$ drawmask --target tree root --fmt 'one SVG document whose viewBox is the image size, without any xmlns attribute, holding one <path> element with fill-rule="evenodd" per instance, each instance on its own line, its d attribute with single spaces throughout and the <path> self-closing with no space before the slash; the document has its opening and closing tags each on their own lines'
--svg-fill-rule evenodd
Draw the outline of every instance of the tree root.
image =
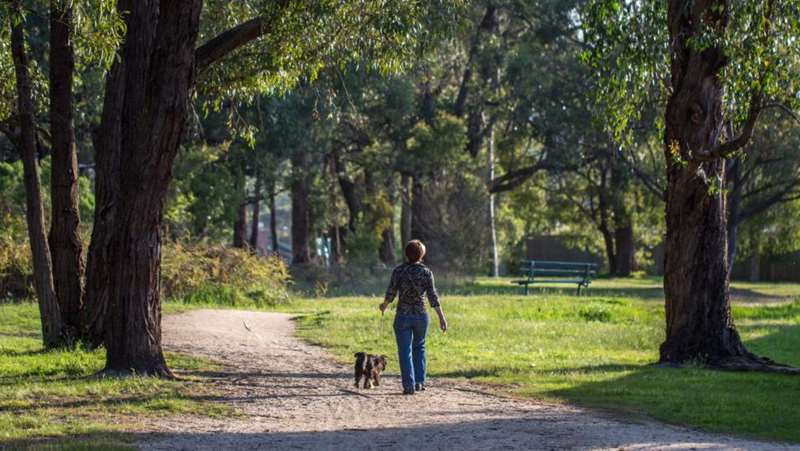
<svg viewBox="0 0 800 451">
<path fill-rule="evenodd" d="M 711 362 L 708 363 L 707 367 L 724 371 L 755 372 L 772 373 L 792 375 L 800 375 L 800 368 L 798 368 L 776 362 L 768 358 L 757 356 L 751 353 L 747 353 L 746 355 L 734 356 Z"/>
<path fill-rule="evenodd" d="M 719 359 L 702 361 L 695 360 L 682 363 L 674 362 L 659 362 L 653 366 L 665 368 L 672 368 L 701 367 L 714 370 L 737 372 L 756 372 L 780 374 L 795 375 L 800 375 L 800 368 L 793 367 L 785 364 L 779 363 L 765 357 L 761 357 L 748 352 L 746 354 Z"/>
</svg>

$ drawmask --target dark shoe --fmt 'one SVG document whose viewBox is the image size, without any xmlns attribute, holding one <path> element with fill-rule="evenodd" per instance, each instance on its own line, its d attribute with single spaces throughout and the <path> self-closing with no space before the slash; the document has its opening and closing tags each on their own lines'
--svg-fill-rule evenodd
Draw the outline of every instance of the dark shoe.
<svg viewBox="0 0 800 451">
<path fill-rule="evenodd" d="M 415 387 L 415 391 L 425 391 L 426 389 L 424 385 L 425 384 L 416 384 Z"/>
<path fill-rule="evenodd" d="M 404 395 L 414 395 L 415 393 L 416 392 L 412 389 L 404 389 L 403 394 Z"/>
</svg>

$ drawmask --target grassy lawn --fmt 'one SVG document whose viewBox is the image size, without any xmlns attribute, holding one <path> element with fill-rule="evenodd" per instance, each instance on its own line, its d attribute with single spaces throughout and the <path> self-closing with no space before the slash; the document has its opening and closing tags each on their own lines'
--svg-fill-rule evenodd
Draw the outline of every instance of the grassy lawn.
<svg viewBox="0 0 800 451">
<path fill-rule="evenodd" d="M 800 377 L 776 375 L 715 372 L 696 368 L 675 369 L 654 367 L 658 347 L 663 337 L 663 305 L 651 298 L 634 297 L 539 295 L 528 296 L 504 295 L 453 296 L 445 294 L 444 303 L 451 330 L 443 335 L 433 328 L 429 337 L 430 374 L 435 377 L 464 378 L 491 385 L 498 390 L 512 395 L 612 409 L 629 413 L 647 415 L 664 421 L 759 438 L 800 442 Z M 296 300 L 287 310 L 307 313 L 298 319 L 298 333 L 307 340 L 327 347 L 344 362 L 350 362 L 353 352 L 362 350 L 394 356 L 395 350 L 391 328 L 392 314 L 381 320 L 377 312 L 379 298 L 347 297 L 343 298 Z M 739 329 L 751 350 L 789 364 L 800 365 L 800 300 L 777 306 L 736 306 L 734 312 Z M 610 280 L 608 289 L 629 290 L 650 289 L 652 282 L 643 281 L 638 287 Z M 779 287 L 757 286 L 766 292 L 783 290 L 792 296 L 798 292 Z M 390 360 L 389 371 L 397 373 L 397 359 Z"/>
<path fill-rule="evenodd" d="M 211 362 L 175 354 L 166 355 L 170 365 L 183 380 L 167 381 L 149 378 L 107 379 L 96 379 L 89 377 L 102 368 L 104 361 L 104 351 L 42 352 L 37 306 L 27 303 L 15 305 L 0 305 L 0 448 L 9 443 L 24 443 L 29 439 L 47 437 L 52 438 L 81 435 L 102 436 L 109 432 L 120 432 L 131 428 L 143 419 L 150 417 L 181 414 L 224 415 L 231 411 L 220 404 L 202 400 L 205 395 L 214 395 L 198 379 L 187 374 L 196 370 L 208 370 L 217 367 Z M 80 449 L 83 442 L 71 442 L 68 449 Z M 114 448 L 113 444 L 106 444 L 101 437 L 101 449 Z M 94 438 L 92 447 L 98 446 Z"/>
<path fill-rule="evenodd" d="M 663 306 L 659 279 L 597 280 L 589 296 L 574 297 L 572 288 L 543 286 L 538 293 L 524 298 L 508 279 L 455 280 L 440 285 L 451 329 L 445 336 L 434 329 L 429 338 L 431 376 L 470 379 L 511 395 L 604 408 L 636 415 L 643 414 L 665 421 L 760 438 L 800 442 L 800 378 L 776 375 L 713 372 L 697 368 L 673 369 L 653 367 L 663 334 Z M 36 304 L 0 305 L 0 446 L 25 443 L 44 437 L 57 439 L 50 446 L 86 449 L 125 447 L 126 433 L 148 418 L 179 414 L 228 415 L 233 411 L 206 399 L 210 389 L 190 373 L 214 368 L 214 363 L 180 355 L 168 354 L 169 364 L 184 380 L 174 382 L 135 377 L 123 380 L 99 380 L 89 377 L 103 367 L 103 351 L 43 352 L 41 348 Z M 391 314 L 382 319 L 377 313 L 378 297 L 358 296 L 297 300 L 274 309 L 302 314 L 298 320 L 298 334 L 307 340 L 328 347 L 341 361 L 349 363 L 355 350 L 364 350 L 391 355 L 389 373 L 397 373 Z M 758 297 L 787 299 L 781 305 L 738 305 L 733 308 L 737 324 L 751 350 L 782 362 L 800 366 L 800 284 L 733 284 L 736 289 L 756 293 Z M 224 306 L 165 303 L 163 312 L 170 314 L 196 308 L 235 308 Z"/>
</svg>

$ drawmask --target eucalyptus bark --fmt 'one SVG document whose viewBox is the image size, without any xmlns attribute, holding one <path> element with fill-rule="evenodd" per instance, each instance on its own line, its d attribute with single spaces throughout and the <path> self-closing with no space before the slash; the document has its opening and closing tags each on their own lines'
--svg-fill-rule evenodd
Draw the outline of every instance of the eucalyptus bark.
<svg viewBox="0 0 800 451">
<path fill-rule="evenodd" d="M 495 194 L 490 192 L 488 198 L 488 213 L 491 249 L 490 248 L 491 260 L 491 268 L 490 275 L 493 277 L 499 277 L 499 265 L 498 252 L 496 222 L 495 201 Z M 495 128 L 493 123 L 489 127 L 488 158 L 488 175 L 487 186 L 495 177 Z"/>
<path fill-rule="evenodd" d="M 78 169 L 73 118 L 73 96 L 74 50 L 72 46 L 72 9 L 63 0 L 50 0 L 50 66 L 49 70 L 50 92 L 50 129 L 52 154 L 51 177 L 51 225 L 49 237 L 50 252 L 52 257 L 54 286 L 65 328 L 66 333 L 73 336 L 79 333 L 83 293 L 82 280 L 83 276 L 82 245 L 80 229 Z"/>
<path fill-rule="evenodd" d="M 618 277 L 629 277 L 633 270 L 635 265 L 635 254 L 634 227 L 630 211 L 625 198 L 630 186 L 630 179 L 626 169 L 620 160 L 612 156 L 610 160 L 611 168 L 610 193 L 612 197 L 612 208 L 614 228 L 615 268 L 614 275 Z"/>
<path fill-rule="evenodd" d="M 746 350 L 734 325 L 730 309 L 726 232 L 727 219 L 723 189 L 726 175 L 724 158 L 705 160 L 696 157 L 717 148 L 723 121 L 721 71 L 727 59 L 720 48 L 714 46 L 699 49 L 689 41 L 699 34 L 703 25 L 722 30 L 727 24 L 727 0 L 700 0 L 688 5 L 682 0 L 670 0 L 668 12 L 670 43 L 672 93 L 668 102 L 665 119 L 665 156 L 667 164 L 666 245 L 664 286 L 666 301 L 666 339 L 660 348 L 660 362 L 670 364 L 698 361 L 714 366 L 736 369 L 748 369 L 765 363 Z"/>
<path fill-rule="evenodd" d="M 182 136 L 194 73 L 194 47 L 199 27 L 200 0 L 165 1 L 145 0 L 120 0 L 117 6 L 126 22 L 127 35 L 106 82 L 106 93 L 102 121 L 97 134 L 98 207 L 95 215 L 101 228 L 95 227 L 90 255 L 90 271 L 87 298 L 105 309 L 101 328 L 107 353 L 104 375 L 126 375 L 131 374 L 171 376 L 162 352 L 161 339 L 160 264 L 160 225 L 173 163 Z"/>
<path fill-rule="evenodd" d="M 411 177 L 405 174 L 401 175 L 401 223 L 400 227 L 402 244 L 404 245 L 411 240 L 412 220 L 412 212 L 411 206 L 412 200 Z"/>
<path fill-rule="evenodd" d="M 615 275 L 619 277 L 629 277 L 634 269 L 635 263 L 634 230 L 629 217 L 627 217 L 622 217 L 622 224 L 615 227 L 614 234 L 614 239 L 616 262 L 616 270 Z M 626 218 L 629 220 L 624 222 Z M 615 222 L 617 220 L 615 215 Z"/>
<path fill-rule="evenodd" d="M 309 181 L 307 173 L 308 157 L 306 153 L 302 151 L 295 151 L 291 157 L 292 169 L 291 196 L 291 212 L 292 222 L 291 226 L 292 238 L 292 264 L 305 264 L 309 263 L 311 259 L 309 243 L 310 239 L 310 219 L 309 198 L 310 190 Z"/>
<path fill-rule="evenodd" d="M 260 221 L 261 214 L 260 210 L 262 190 L 262 179 L 260 174 L 256 174 L 256 178 L 254 192 L 254 200 L 251 223 L 250 246 L 251 250 L 256 253 L 258 252 L 258 244 Z"/>
<path fill-rule="evenodd" d="M 278 254 L 279 252 L 279 246 L 277 228 L 277 215 L 275 197 L 275 192 L 274 183 L 270 188 L 269 196 L 270 220 L 270 236 L 272 245 L 272 249 L 273 253 Z"/>
<path fill-rule="evenodd" d="M 246 244 L 247 216 L 247 204 L 243 199 L 238 205 L 235 213 L 235 217 L 233 225 L 233 233 L 232 246 L 236 248 L 245 248 Z"/>
<path fill-rule="evenodd" d="M 26 217 L 33 261 L 34 285 L 39 305 L 43 343 L 46 349 L 63 345 L 62 321 L 54 286 L 51 257 L 45 230 L 45 225 L 38 166 L 32 89 L 29 71 L 29 60 L 25 48 L 24 25 L 22 20 L 16 21 L 12 18 L 11 23 L 11 43 L 12 57 L 15 69 L 17 98 L 17 111 L 20 123 L 20 131 L 19 148 L 23 165 L 26 200 Z M 21 15 L 22 9 L 19 1 L 12 1 L 11 6 L 16 13 Z"/>
</svg>

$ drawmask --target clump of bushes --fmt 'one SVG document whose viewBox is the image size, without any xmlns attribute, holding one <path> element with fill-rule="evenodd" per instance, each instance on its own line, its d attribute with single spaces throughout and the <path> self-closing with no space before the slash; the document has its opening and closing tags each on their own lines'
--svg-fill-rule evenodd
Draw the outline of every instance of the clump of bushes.
<svg viewBox="0 0 800 451">
<path fill-rule="evenodd" d="M 162 248 L 161 286 L 163 299 L 178 300 L 187 303 L 197 303 L 236 306 L 270 306 L 288 302 L 289 298 L 288 288 L 291 278 L 287 267 L 281 258 L 258 256 L 246 250 L 217 246 L 184 246 L 179 243 L 165 243 Z"/>
<path fill-rule="evenodd" d="M 12 236 L 4 234 L 0 234 L 0 300 L 6 299 L 9 300 L 31 298 L 34 293 L 33 289 L 32 264 L 30 249 L 27 240 L 17 240 Z"/>
</svg>

